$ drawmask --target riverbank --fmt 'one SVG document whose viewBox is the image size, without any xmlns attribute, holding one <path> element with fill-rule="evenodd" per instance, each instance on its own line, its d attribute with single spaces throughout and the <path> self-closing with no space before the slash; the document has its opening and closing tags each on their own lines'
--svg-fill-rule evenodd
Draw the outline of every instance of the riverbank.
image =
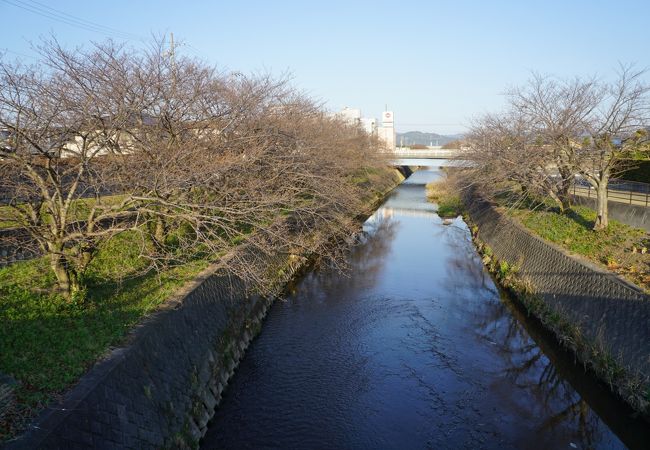
<svg viewBox="0 0 650 450">
<path fill-rule="evenodd" d="M 609 424 L 610 415 L 621 417 L 628 413 L 617 403 L 604 403 L 610 414 L 600 417 L 589 405 L 603 403 L 603 392 L 588 392 L 579 384 L 586 378 L 582 366 L 558 368 L 545 351 L 557 348 L 555 340 L 536 342 L 508 306 L 508 300 L 485 269 L 471 239 L 470 231 L 461 218 L 445 222 L 436 213 L 436 206 L 426 201 L 425 184 L 442 177 L 435 161 L 436 167 L 422 167 L 394 191 L 366 223 L 358 244 L 351 249 L 345 275 L 321 266 L 309 271 L 292 286 L 285 300 L 272 305 L 260 334 L 251 345 L 232 379 L 201 445 L 204 449 L 225 448 L 262 448 L 270 443 L 279 448 L 583 448 L 625 449 L 624 443 L 635 449 L 634 441 L 623 433 L 617 437 L 613 430 L 637 431 L 631 419 Z M 577 382 L 579 393 L 571 386 Z"/>
<path fill-rule="evenodd" d="M 158 291 L 158 302 L 150 302 L 146 311 L 130 308 L 130 322 L 121 324 L 108 340 L 97 344 L 92 355 L 87 355 L 80 365 L 87 367 L 110 346 L 115 349 L 104 355 L 73 389 L 65 393 L 67 387 L 76 382 L 78 376 L 59 381 L 53 390 L 41 385 L 38 392 L 43 395 L 38 406 L 57 401 L 67 412 L 49 408 L 35 421 L 42 431 L 33 430 L 16 446 L 54 441 L 63 444 L 85 437 L 92 422 L 97 429 L 116 428 L 122 433 L 121 440 L 111 440 L 104 430 L 95 437 L 121 446 L 128 433 L 133 445 L 155 446 L 160 437 L 168 443 L 195 440 L 214 410 L 214 405 L 245 348 L 258 327 L 271 300 L 254 294 L 241 281 L 216 271 L 218 265 L 212 265 L 196 276 L 202 267 L 194 267 L 185 280 L 195 278 L 188 283 L 175 279 L 176 290 L 181 283 L 183 287 L 170 296 L 169 290 Z M 357 181 L 366 185 L 365 218 L 376 204 L 404 178 L 395 169 L 366 172 L 366 176 Z M 277 291 L 310 257 L 298 253 L 268 261 L 268 269 L 276 274 Z M 12 410 L 8 416 L 14 433 L 19 430 L 19 420 L 26 421 L 38 408 L 21 402 L 23 382 L 14 387 Z M 95 336 L 91 333 L 84 336 L 73 328 L 70 332 L 70 342 L 78 336 L 77 346 L 85 349 L 84 340 L 93 341 Z M 64 369 L 47 360 L 40 370 L 42 376 Z M 54 352 L 48 347 L 40 347 L 40 353 L 49 358 L 66 358 L 66 353 Z M 84 410 L 87 418 L 78 424 L 79 418 L 68 411 Z M 73 431 L 74 437 L 61 435 L 64 422 Z M 137 323 L 136 327 L 129 333 L 129 327 Z M 37 365 L 31 364 L 32 369 L 36 373 Z M 22 415 L 14 413 L 22 407 Z M 140 419 L 132 415 L 140 411 Z M 195 378 L 201 373 L 201 383 Z M 186 401 L 190 397 L 201 400 Z M 175 426 L 164 423 L 171 420 Z M 130 413 L 119 413 L 124 409 Z"/>
<path fill-rule="evenodd" d="M 483 257 L 483 262 L 505 288 L 513 292 L 531 314 L 537 317 L 556 337 L 561 344 L 573 352 L 579 360 L 609 386 L 620 398 L 645 417 L 650 419 L 650 370 L 647 343 L 649 337 L 650 301 L 645 293 L 610 273 L 570 256 L 566 252 L 534 235 L 476 195 L 468 194 L 464 199 L 475 243 Z"/>
<path fill-rule="evenodd" d="M 463 209 L 462 201 L 458 193 L 453 190 L 446 178 L 429 183 L 426 186 L 427 199 L 431 202 L 437 204 L 437 214 L 442 218 L 454 218 L 461 214 Z"/>
<path fill-rule="evenodd" d="M 650 257 L 647 252 L 648 235 L 643 231 L 612 220 L 607 230 L 595 232 L 591 229 L 594 213 L 586 208 L 578 207 L 565 215 L 537 203 L 529 207 L 525 204 L 490 204 L 475 192 L 465 191 L 460 208 L 471 227 L 473 240 L 486 266 L 504 288 L 512 292 L 530 314 L 538 318 L 549 331 L 620 398 L 650 420 L 650 351 L 645 344 L 650 337 L 650 302 L 647 294 Z M 435 191 L 434 201 L 444 202 L 457 196 L 459 180 L 446 178 L 429 185 L 428 192 Z"/>
<path fill-rule="evenodd" d="M 645 230 L 627 225 L 612 219 L 606 229 L 596 232 L 591 228 L 596 218 L 596 212 L 585 206 L 573 205 L 569 211 L 562 213 L 555 207 L 530 201 L 512 201 L 505 197 L 495 199 L 500 212 L 514 219 L 524 227 L 543 239 L 554 244 L 571 253 L 618 275 L 650 293 L 650 236 Z"/>
</svg>

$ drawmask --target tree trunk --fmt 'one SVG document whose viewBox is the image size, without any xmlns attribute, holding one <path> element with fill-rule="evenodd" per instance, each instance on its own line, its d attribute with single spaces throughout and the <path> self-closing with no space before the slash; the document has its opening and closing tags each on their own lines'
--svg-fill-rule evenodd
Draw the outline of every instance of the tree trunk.
<svg viewBox="0 0 650 450">
<path fill-rule="evenodd" d="M 50 264 L 52 269 L 55 274 L 57 281 L 58 286 L 61 291 L 63 295 L 69 298 L 71 293 L 71 278 L 66 266 L 67 266 L 65 259 L 58 251 L 53 251 L 50 248 Z"/>
<path fill-rule="evenodd" d="M 70 282 L 70 297 L 76 296 L 74 295 L 80 293 L 83 291 L 83 287 L 79 273 L 74 272 L 72 273 L 69 272 Z"/>
<path fill-rule="evenodd" d="M 596 189 L 597 199 L 596 198 L 597 203 L 596 207 L 597 215 L 594 225 L 593 230 L 602 230 L 607 228 L 608 224 L 608 211 L 607 188 L 607 183 L 601 181 Z"/>
<path fill-rule="evenodd" d="M 563 201 L 562 200 L 553 190 L 554 189 L 548 189 L 547 192 L 548 192 L 548 196 L 555 202 L 560 210 L 560 213 L 564 214 L 565 210 L 565 206 Z"/>
<path fill-rule="evenodd" d="M 569 210 L 572 205 L 572 198 L 570 192 L 572 182 L 571 178 L 564 178 L 563 176 L 560 187 L 558 190 L 558 197 L 561 203 L 561 209 L 563 212 Z"/>
<path fill-rule="evenodd" d="M 69 299 L 76 293 L 82 290 L 82 287 L 78 275 L 72 267 L 71 269 L 69 262 L 63 254 L 63 246 L 56 244 L 48 244 L 48 248 L 50 253 L 50 264 L 52 269 L 56 276 L 59 289 L 64 296 Z"/>
</svg>

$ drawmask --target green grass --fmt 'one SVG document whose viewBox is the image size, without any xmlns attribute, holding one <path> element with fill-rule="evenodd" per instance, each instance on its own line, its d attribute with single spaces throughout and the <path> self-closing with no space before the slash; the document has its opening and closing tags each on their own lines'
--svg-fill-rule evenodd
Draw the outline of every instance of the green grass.
<svg viewBox="0 0 650 450">
<path fill-rule="evenodd" d="M 81 302 L 70 302 L 54 292 L 55 280 L 45 258 L 22 262 L 0 269 L 0 371 L 13 377 L 20 383 L 17 392 L 19 416 L 28 416 L 76 381 L 109 348 L 120 343 L 131 328 L 207 265 L 207 261 L 199 260 L 166 270 L 159 274 L 149 272 L 139 276 L 147 262 L 139 258 L 139 244 L 135 235 L 126 233 L 110 241 L 100 251 L 88 273 L 88 296 Z M 0 439 L 13 433 L 12 424 L 0 422 Z"/>
<path fill-rule="evenodd" d="M 438 216 L 442 218 L 454 218 L 461 214 L 463 209 L 463 204 L 459 195 L 451 189 L 447 180 L 439 180 L 427 184 L 426 188 L 427 198 L 432 202 L 436 203 L 438 207 L 437 212 Z"/>
<path fill-rule="evenodd" d="M 0 422 L 0 442 L 17 433 L 24 424 L 23 418 L 29 418 L 50 401 L 60 395 L 82 376 L 109 348 L 120 344 L 130 329 L 208 265 L 207 255 L 198 253 L 191 262 L 167 269 L 161 273 L 147 272 L 147 261 L 140 257 L 141 246 L 149 246 L 150 242 L 142 242 L 138 232 L 123 233 L 103 244 L 86 274 L 87 294 L 83 301 L 68 301 L 55 292 L 55 279 L 45 257 L 17 263 L 0 269 L 0 372 L 10 375 L 19 382 L 17 392 L 18 405 L 8 418 Z M 365 190 L 369 202 L 400 181 L 397 171 L 386 168 L 360 171 L 355 182 L 370 186 Z M 85 212 L 90 204 L 88 200 L 80 200 L 78 211 Z M 173 247 L 175 235 L 168 236 L 168 244 Z M 285 210 L 279 213 L 287 216 L 291 211 Z"/>
<path fill-rule="evenodd" d="M 650 290 L 650 256 L 648 252 L 650 244 L 650 238 L 645 231 L 610 219 L 607 229 L 599 231 L 591 230 L 597 215 L 594 210 L 581 206 L 573 206 L 571 210 L 562 215 L 556 208 L 547 208 L 529 209 L 521 205 L 517 207 L 506 208 L 508 213 L 516 218 L 526 227 L 544 239 L 554 243 L 574 253 L 581 255 L 618 273 L 646 290 Z M 642 248 L 646 248 L 646 253 L 642 253 Z"/>
<path fill-rule="evenodd" d="M 87 219 L 92 206 L 96 204 L 96 198 L 81 198 L 73 201 L 70 211 L 69 222 Z M 14 208 L 9 206 L 0 206 L 0 229 L 7 228 L 11 228 L 21 226 L 20 220 Z M 101 204 L 105 207 L 110 207 L 118 204 L 124 199 L 124 195 L 101 196 Z M 47 223 L 48 215 L 44 205 L 43 208 L 43 214 Z"/>
<path fill-rule="evenodd" d="M 451 197 L 446 197 L 438 201 L 438 208 L 437 213 L 440 217 L 445 218 L 454 218 L 462 213 L 462 202 L 458 196 L 449 196 Z"/>
<path fill-rule="evenodd" d="M 512 210 L 512 214 L 520 219 L 523 224 L 543 238 L 566 247 L 570 251 L 590 257 L 595 257 L 610 249 L 617 249 L 626 244 L 631 239 L 641 239 L 645 233 L 641 229 L 636 229 L 611 219 L 607 229 L 600 232 L 595 232 L 591 229 L 596 218 L 596 212 L 586 207 L 575 206 L 567 214 L 560 214 L 554 210 Z"/>
</svg>

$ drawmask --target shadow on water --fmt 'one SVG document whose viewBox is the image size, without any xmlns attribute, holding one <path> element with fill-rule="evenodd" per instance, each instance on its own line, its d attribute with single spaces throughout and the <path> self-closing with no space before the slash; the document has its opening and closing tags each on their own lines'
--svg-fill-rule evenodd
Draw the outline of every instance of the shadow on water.
<svg viewBox="0 0 650 450">
<path fill-rule="evenodd" d="M 633 410 L 625 404 L 588 370 L 576 360 L 575 355 L 559 346 L 554 336 L 535 318 L 528 315 L 523 306 L 502 291 L 503 303 L 507 308 L 495 308 L 477 320 L 477 331 L 496 345 L 505 359 L 510 360 L 510 367 L 504 371 L 503 376 L 519 387 L 539 391 L 539 405 L 545 409 L 546 419 L 539 428 L 539 433 L 548 433 L 561 424 L 568 423 L 588 449 L 595 447 L 601 438 L 600 421 L 604 421 L 611 430 L 630 448 L 648 448 L 650 441 L 650 424 L 636 416 Z M 494 329 L 502 329 L 502 333 L 494 333 Z"/>
<path fill-rule="evenodd" d="M 258 337 L 251 345 L 228 389 L 204 440 L 202 448 L 625 448 L 643 448 L 648 438 L 647 425 L 633 418 L 627 409 L 555 344 L 551 336 L 496 287 L 475 251 L 466 224 L 459 218 L 446 227 L 435 213 L 435 206 L 426 201 L 423 185 L 441 175 L 435 169 L 418 171 L 392 193 L 380 209 L 365 223 L 363 238 L 349 251 L 350 271 L 344 275 L 324 268 L 310 272 L 295 283 L 285 301 L 275 302 Z"/>
</svg>

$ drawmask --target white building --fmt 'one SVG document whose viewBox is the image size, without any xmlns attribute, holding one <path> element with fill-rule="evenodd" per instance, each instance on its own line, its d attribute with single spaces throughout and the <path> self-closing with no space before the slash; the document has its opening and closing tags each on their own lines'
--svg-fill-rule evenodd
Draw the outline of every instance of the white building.
<svg viewBox="0 0 650 450">
<path fill-rule="evenodd" d="M 347 106 L 343 108 L 344 109 L 335 115 L 345 121 L 352 124 L 357 124 L 361 123 L 361 109 L 348 108 Z"/>
<path fill-rule="evenodd" d="M 360 125 L 370 135 L 377 135 L 379 139 L 384 142 L 387 150 L 394 151 L 396 142 L 396 135 L 394 127 L 394 116 L 392 111 L 384 111 L 382 114 L 382 123 L 379 127 L 375 118 L 368 118 L 362 117 L 360 109 L 346 107 L 342 110 L 334 116 L 345 121 L 351 124 Z"/>
<path fill-rule="evenodd" d="M 391 151 L 395 151 L 396 135 L 394 125 L 394 115 L 392 111 L 384 111 L 382 114 L 382 126 L 377 128 L 377 134 L 380 140 L 384 142 L 387 150 Z"/>
<path fill-rule="evenodd" d="M 377 120 L 374 118 L 361 118 L 361 124 L 366 132 L 371 135 L 377 132 Z"/>
</svg>

